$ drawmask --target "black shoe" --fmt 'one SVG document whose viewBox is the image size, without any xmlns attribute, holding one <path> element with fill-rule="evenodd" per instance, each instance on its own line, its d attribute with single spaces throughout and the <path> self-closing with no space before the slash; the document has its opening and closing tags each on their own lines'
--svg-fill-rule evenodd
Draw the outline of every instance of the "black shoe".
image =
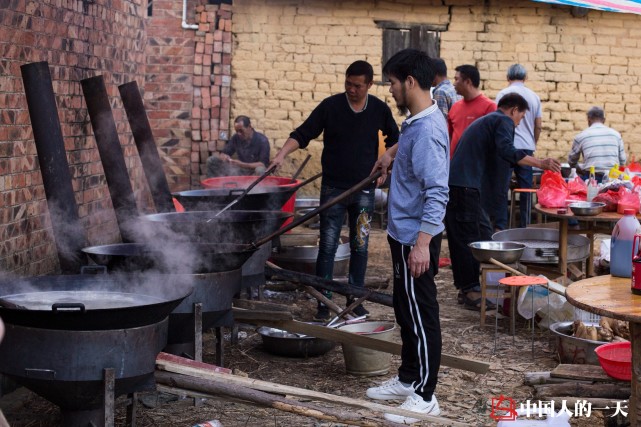
<svg viewBox="0 0 641 427">
<path fill-rule="evenodd" d="M 330 320 L 331 316 L 331 315 L 327 306 L 323 305 L 319 305 L 317 311 L 318 312 L 314 315 L 313 320 L 321 322 L 326 322 Z"/>
<path fill-rule="evenodd" d="M 361 304 L 357 305 L 352 311 L 357 317 L 364 316 L 366 316 L 370 314 L 368 310 L 364 308 L 365 307 Z"/>
</svg>

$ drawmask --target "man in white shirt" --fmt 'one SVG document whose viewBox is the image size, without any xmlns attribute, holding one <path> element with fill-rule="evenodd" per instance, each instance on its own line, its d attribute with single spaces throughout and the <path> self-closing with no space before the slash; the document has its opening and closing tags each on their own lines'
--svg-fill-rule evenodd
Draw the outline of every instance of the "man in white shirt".
<svg viewBox="0 0 641 427">
<path fill-rule="evenodd" d="M 527 78 L 527 70 L 522 64 L 512 64 L 507 71 L 507 78 L 509 86 L 498 93 L 496 99 L 497 104 L 506 93 L 517 93 L 527 100 L 529 109 L 515 130 L 514 147 L 518 150 L 522 150 L 532 157 L 541 132 L 541 120 L 542 114 L 540 97 L 524 85 Z M 516 165 L 513 170 L 517 181 L 517 188 L 532 188 L 533 180 L 532 167 Z M 531 211 L 531 198 L 529 193 L 520 193 L 520 227 L 526 227 L 530 222 L 529 212 Z M 508 176 L 503 201 L 503 216 L 507 211 L 507 190 L 509 186 L 509 178 Z"/>
<path fill-rule="evenodd" d="M 611 169 L 615 164 L 624 165 L 627 160 L 623 142 L 620 133 L 615 130 L 604 125 L 605 117 L 603 108 L 594 106 L 587 113 L 587 118 L 589 127 L 577 135 L 574 140 L 570 153 L 568 157 L 568 162 L 571 167 L 576 167 L 579 159 L 582 153 L 584 162 L 581 169 L 588 169 L 591 165 L 598 169 Z"/>
</svg>

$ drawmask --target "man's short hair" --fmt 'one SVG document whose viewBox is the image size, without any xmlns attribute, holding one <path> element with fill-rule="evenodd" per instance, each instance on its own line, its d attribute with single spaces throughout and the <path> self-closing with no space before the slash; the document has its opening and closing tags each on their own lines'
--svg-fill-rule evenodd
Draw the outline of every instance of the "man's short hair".
<svg viewBox="0 0 641 427">
<path fill-rule="evenodd" d="M 403 82 L 411 75 L 418 82 L 421 89 L 426 90 L 430 89 L 435 76 L 432 59 L 425 52 L 415 49 L 405 49 L 398 52 L 387 61 L 383 68 L 383 73 L 387 76 L 392 76 Z"/>
<path fill-rule="evenodd" d="M 473 87 L 478 88 L 480 84 L 480 74 L 477 68 L 472 65 L 467 64 L 461 65 L 456 67 L 455 70 L 460 74 L 463 79 L 468 79 L 472 82 Z"/>
<path fill-rule="evenodd" d="M 516 93 L 508 93 L 499 100 L 497 107 L 500 109 L 506 109 L 517 108 L 520 112 L 529 110 L 528 104 L 524 97 Z"/>
<path fill-rule="evenodd" d="M 372 65 L 367 62 L 362 60 L 359 60 L 352 63 L 347 69 L 345 73 L 346 77 L 353 76 L 361 76 L 361 75 L 365 76 L 365 82 L 369 84 L 369 83 L 373 81 L 373 69 Z"/>
<path fill-rule="evenodd" d="M 249 117 L 244 115 L 240 115 L 235 118 L 234 123 L 242 123 L 243 127 L 249 127 L 251 126 L 251 122 Z"/>
<path fill-rule="evenodd" d="M 523 65 L 519 64 L 513 64 L 508 68 L 507 73 L 507 79 L 511 81 L 520 80 L 525 80 L 527 76 L 527 71 L 525 67 Z"/>
<path fill-rule="evenodd" d="M 435 76 L 444 77 L 448 76 L 447 75 L 447 67 L 445 61 L 441 58 L 432 58 L 432 66 L 434 70 Z"/>
<path fill-rule="evenodd" d="M 603 109 L 597 106 L 593 106 L 588 110 L 587 115 L 588 119 L 596 119 L 602 121 L 606 120 L 605 119 L 605 115 Z"/>
</svg>

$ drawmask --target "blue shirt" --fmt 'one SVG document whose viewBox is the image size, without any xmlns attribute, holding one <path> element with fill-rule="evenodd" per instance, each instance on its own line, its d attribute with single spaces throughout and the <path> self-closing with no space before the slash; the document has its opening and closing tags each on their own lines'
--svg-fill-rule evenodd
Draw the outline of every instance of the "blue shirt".
<svg viewBox="0 0 641 427">
<path fill-rule="evenodd" d="M 448 199 L 449 149 L 449 141 L 446 121 L 434 102 L 430 107 L 404 121 L 401 127 L 401 132 L 398 143 L 398 149 L 393 166 L 389 193 L 388 214 L 388 234 L 401 244 L 410 246 L 415 245 L 419 231 L 435 236 L 444 230 L 443 220 Z"/>
</svg>

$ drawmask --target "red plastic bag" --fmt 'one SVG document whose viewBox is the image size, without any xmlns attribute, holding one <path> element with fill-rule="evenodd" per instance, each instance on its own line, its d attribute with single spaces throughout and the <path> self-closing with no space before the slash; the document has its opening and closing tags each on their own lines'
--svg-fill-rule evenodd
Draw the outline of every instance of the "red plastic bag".
<svg viewBox="0 0 641 427">
<path fill-rule="evenodd" d="M 593 200 L 593 202 L 602 202 L 606 204 L 604 208 L 604 212 L 613 212 L 617 211 L 617 207 L 619 199 L 619 192 L 617 191 L 608 190 L 608 191 L 598 194 Z"/>
<path fill-rule="evenodd" d="M 574 179 L 567 184 L 569 195 L 577 195 L 581 197 L 575 200 L 586 200 L 587 196 L 587 186 L 583 180 L 579 176 Z"/>
<path fill-rule="evenodd" d="M 640 203 L 639 194 L 635 192 L 630 192 L 623 188 L 619 188 L 619 199 L 617 209 L 618 214 L 624 214 L 624 209 L 634 209 L 635 213 L 639 212 Z"/>
<path fill-rule="evenodd" d="M 541 185 L 537 192 L 537 198 L 542 207 L 549 208 L 566 207 L 566 200 L 569 195 L 567 185 L 560 173 L 551 172 L 546 170 L 543 174 L 541 180 Z"/>
<path fill-rule="evenodd" d="M 641 163 L 637 162 L 634 155 L 632 155 L 629 163 L 628 168 L 630 172 L 641 172 Z"/>
</svg>

